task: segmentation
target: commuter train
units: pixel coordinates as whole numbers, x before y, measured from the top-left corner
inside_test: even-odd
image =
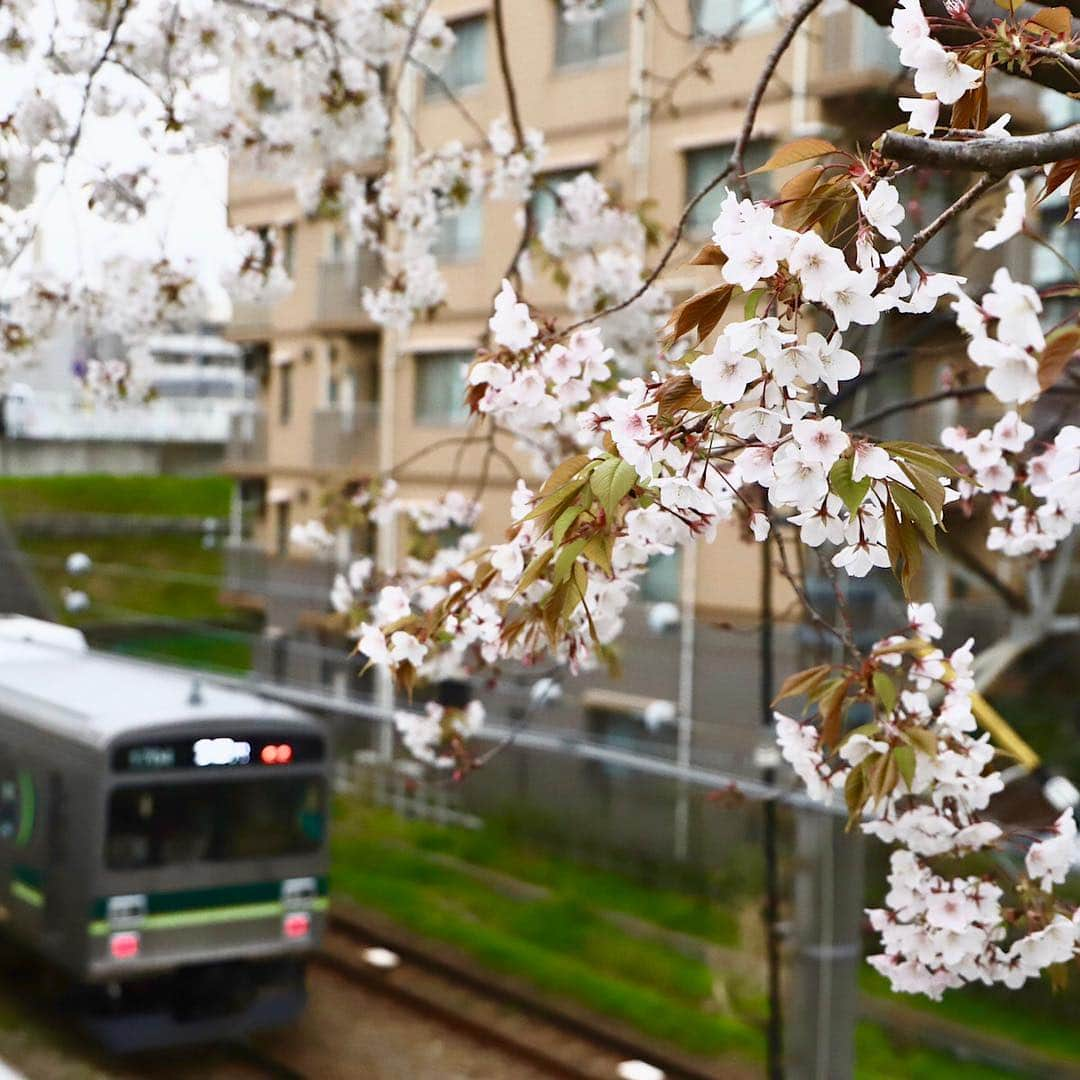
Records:
[[[78,630],[16,616],[0,616],[0,916],[14,936],[61,970],[82,1021],[108,1048],[123,1051],[228,1038],[290,1021],[304,1006],[304,962],[323,932],[327,902],[328,738],[317,721],[290,707],[165,668],[90,650]]]

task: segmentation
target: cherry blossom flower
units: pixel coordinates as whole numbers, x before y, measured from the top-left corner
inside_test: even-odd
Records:
[[[688,369],[695,382],[700,386],[703,398],[714,403],[733,404],[741,399],[749,383],[762,375],[761,366],[759,362],[733,349],[729,340],[725,335],[717,340],[712,352],[696,358]]]
[[[929,136],[933,135],[936,130],[941,103],[935,98],[916,98],[900,97],[899,103],[902,110],[909,113],[908,126],[914,131]]]
[[[1019,234],[1024,225],[1026,210],[1026,189],[1022,177],[1014,173],[1009,179],[1009,191],[1006,196],[1002,212],[994,226],[977,237],[974,242],[976,247],[985,250],[990,250]]]
[[[915,67],[914,88],[921,94],[932,94],[943,104],[953,104],[968,91],[979,85],[982,80],[982,72],[962,63],[956,53],[946,49],[933,38],[928,37],[912,47],[910,66]]]
[[[495,300],[495,312],[489,320],[489,326],[496,342],[516,351],[528,348],[538,335],[539,329],[536,323],[531,319],[527,305],[518,301],[515,293],[509,281],[504,279],[500,291]]]
[[[881,180],[876,183],[870,193],[866,194],[858,184],[854,185],[861,213],[864,219],[884,238],[899,242],[900,234],[896,227],[904,218],[904,210],[899,200],[899,195],[895,187],[887,181]]]

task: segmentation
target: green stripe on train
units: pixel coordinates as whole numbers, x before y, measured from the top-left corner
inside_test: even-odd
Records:
[[[141,932],[153,930],[165,930],[283,916],[289,910],[298,910],[287,906],[279,900],[273,902],[230,905],[166,913],[152,914],[133,926]],[[107,920],[98,919],[89,924],[89,934],[99,936],[109,933],[111,928]],[[300,910],[326,911],[330,902],[325,896],[312,900],[309,908]]]
[[[10,882],[10,890],[13,896],[34,907],[42,907],[44,903],[44,897],[41,891],[26,884],[19,880],[15,879]]]
[[[148,915],[154,915],[227,906],[236,906],[281,901],[281,880],[148,894]],[[97,898],[91,905],[90,917],[94,920],[103,919],[107,913],[108,898]],[[320,896],[328,895],[328,881],[325,876],[317,877],[317,889]]]

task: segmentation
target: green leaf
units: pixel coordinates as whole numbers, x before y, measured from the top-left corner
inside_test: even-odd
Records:
[[[554,556],[554,549],[548,549],[533,559],[529,565],[524,571],[510,599],[512,599],[522,592],[538,579]]]
[[[823,664],[791,674],[784,680],[772,702],[774,706],[784,699],[812,693],[826,678],[831,670],[831,665]]]
[[[921,752],[932,758],[937,757],[938,747],[937,737],[932,732],[925,728],[913,726],[904,729],[901,734],[910,744]]]
[[[587,538],[582,537],[563,546],[559,551],[555,559],[553,581],[557,585],[562,584],[569,576],[572,568],[588,541]]]
[[[892,679],[883,672],[879,671],[874,673],[872,680],[875,694],[882,704],[886,711],[891,713],[895,709],[897,698],[897,691],[896,686]]]
[[[914,750],[908,745],[898,745],[893,751],[897,768],[909,791],[912,790],[916,766]]]
[[[879,444],[893,456],[903,459],[934,473],[935,477],[945,476],[956,480],[961,474],[944,456],[937,451],[921,444],[902,441],[887,441]]]
[[[858,767],[852,768],[845,781],[844,790],[845,801],[849,814],[848,824],[849,828],[857,820],[866,801],[867,793],[866,773],[861,763]]]
[[[561,544],[568,530],[580,514],[584,512],[584,508],[579,503],[575,503],[563,510],[555,521],[552,531],[552,543],[557,547]]]
[[[591,464],[591,459],[587,455],[577,454],[558,464],[541,486],[540,493],[545,496],[557,490],[576,477],[582,470]]]
[[[765,288],[758,288],[747,294],[744,304],[744,319],[748,320],[755,318],[758,304],[765,291]]]
[[[918,493],[932,510],[935,519],[940,520],[943,514],[944,504],[944,489],[934,472],[907,461],[901,461],[900,466],[904,473],[911,481]]]
[[[898,517],[891,502],[886,506],[884,515],[887,548],[894,574],[901,585],[905,598],[910,600],[911,586],[921,566],[922,557],[917,528],[909,522]]]
[[[901,484],[894,482],[889,484],[890,494],[894,502],[905,518],[916,526],[930,545],[937,550],[936,530],[933,517],[929,507],[921,498]]]
[[[613,570],[611,558],[613,543],[612,538],[607,533],[599,533],[589,538],[583,550],[582,554],[609,575],[613,575]]]
[[[609,517],[613,517],[619,504],[623,498],[633,487],[637,480],[637,470],[619,457],[610,456],[603,459],[590,476],[590,486]]]
[[[830,488],[844,503],[850,514],[854,516],[869,490],[872,482],[870,477],[865,477],[856,483],[852,477],[853,457],[842,457],[835,463],[830,471],[829,478]]]

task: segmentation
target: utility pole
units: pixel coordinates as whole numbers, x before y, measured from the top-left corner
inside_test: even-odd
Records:
[[[783,1019],[779,915],[780,897],[777,825],[777,806],[775,798],[768,798],[763,803],[764,829],[763,842],[765,869],[765,894],[763,911],[766,951],[768,1012],[766,1040],[766,1060],[768,1080],[784,1080]],[[775,782],[779,756],[774,747],[773,734],[772,700],[774,689],[774,634],[772,547],[773,539],[767,536],[761,544],[760,588],[759,663],[761,719],[766,738],[758,755],[763,781],[770,786]]]
[[[383,328],[380,344],[378,462],[379,474],[384,478],[389,476],[395,464],[394,434],[397,402],[397,372],[401,348],[401,333],[393,328]],[[414,163],[414,151],[411,118],[415,112],[417,89],[416,71],[404,59],[397,86],[398,94],[391,133],[391,163],[399,190],[406,190],[411,183]],[[377,527],[375,564],[382,575],[396,571],[399,523],[395,515],[387,515]],[[376,665],[376,705],[388,715],[393,711],[395,700],[393,677],[387,665]],[[385,723],[378,728],[377,747],[379,758],[387,763],[393,758],[394,738],[393,724]]]
[[[846,831],[842,816],[795,810],[794,912],[792,922],[791,1009],[789,1073],[792,1080],[849,1080],[854,1074],[854,1050],[864,897],[864,839],[858,830]],[[800,668],[838,659],[836,642],[807,623],[801,633]],[[855,628],[857,636],[872,637],[874,590],[867,582],[849,585],[849,610],[864,624]],[[818,577],[804,582],[810,600],[825,620],[834,622],[838,614],[832,583]]]

